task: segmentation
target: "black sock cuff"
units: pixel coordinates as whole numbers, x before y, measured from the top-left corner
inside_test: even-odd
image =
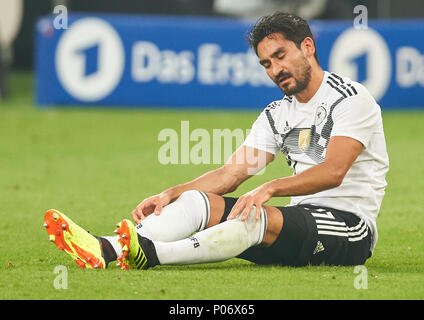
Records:
[[[105,260],[106,266],[111,262],[117,260],[117,255],[111,243],[106,239],[101,237],[97,237],[98,241],[99,240],[101,247],[102,255]]]

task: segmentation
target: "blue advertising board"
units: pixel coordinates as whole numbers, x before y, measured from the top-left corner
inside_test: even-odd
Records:
[[[56,105],[78,105],[223,108],[261,109],[274,100],[282,99],[283,94],[268,77],[255,54],[248,46],[245,36],[255,21],[220,18],[127,15],[103,15],[69,14],[67,29],[54,29],[54,16],[43,17],[37,22],[35,59],[36,77],[36,102],[37,106]],[[316,38],[318,55],[322,67],[361,82],[367,87],[383,108],[424,106],[423,96],[424,90],[424,21],[369,22],[368,29],[359,30],[354,28],[351,21],[341,22],[311,21],[311,28]]]

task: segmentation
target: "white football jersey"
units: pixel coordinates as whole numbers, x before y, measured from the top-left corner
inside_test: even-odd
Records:
[[[334,136],[345,136],[353,138],[361,142],[364,147],[350,169],[345,176],[340,186],[309,195],[291,197],[290,205],[303,204],[308,204],[328,207],[353,213],[363,219],[369,226],[373,235],[372,251],[377,241],[377,232],[376,219],[378,215],[387,184],[385,178],[389,165],[381,114],[381,109],[365,87],[359,83],[333,73],[325,72],[321,86],[312,98],[306,103],[299,103],[294,96],[286,96],[281,100],[273,102],[265,108],[253,125],[251,130],[245,141],[244,145],[266,151],[276,155],[280,151],[285,155],[288,163],[294,170],[294,175],[324,161],[329,140]]]

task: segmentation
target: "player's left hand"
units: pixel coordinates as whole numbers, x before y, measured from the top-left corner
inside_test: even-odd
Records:
[[[264,184],[251,191],[240,197],[236,203],[233,207],[227,219],[228,220],[234,219],[242,213],[241,219],[242,221],[246,220],[253,206],[257,207],[256,208],[256,219],[258,220],[260,217],[261,208],[263,204],[270,200],[272,196],[272,192],[271,192],[266,184]]]

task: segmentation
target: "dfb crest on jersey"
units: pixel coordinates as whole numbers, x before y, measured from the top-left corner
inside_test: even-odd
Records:
[[[318,126],[322,123],[327,116],[327,112],[325,107],[326,105],[325,103],[321,103],[318,107],[316,112],[315,121],[315,125]]]
[[[311,129],[304,129],[299,132],[299,136],[298,145],[300,149],[304,152],[307,148],[309,146],[311,134]]]

